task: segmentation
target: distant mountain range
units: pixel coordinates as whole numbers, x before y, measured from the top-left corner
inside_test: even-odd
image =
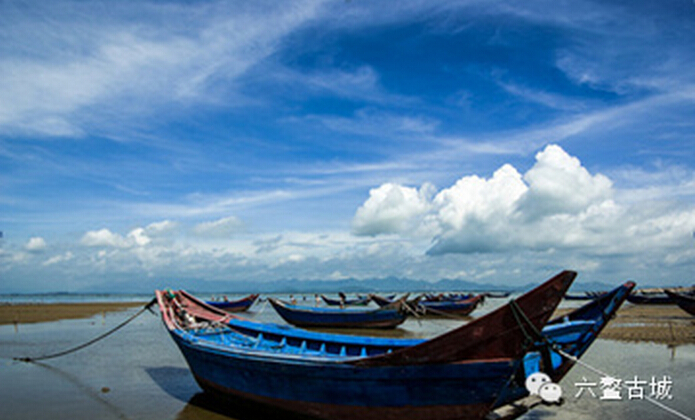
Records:
[[[238,294],[251,293],[280,293],[297,294],[330,293],[343,292],[347,293],[412,292],[434,292],[457,291],[477,292],[498,291],[513,292],[529,290],[539,283],[531,283],[521,286],[509,286],[486,284],[463,280],[453,279],[443,279],[436,282],[393,277],[360,280],[352,278],[337,280],[301,280],[293,279],[259,282],[225,281],[209,281],[197,279],[181,279],[162,284],[162,281],[134,281],[124,284],[119,282],[119,290],[132,293],[148,293],[158,288],[183,288],[193,292]],[[573,285],[571,292],[608,290],[615,287],[598,282],[583,283],[579,282]],[[113,284],[102,284],[82,291],[82,293],[92,293],[113,292]]]

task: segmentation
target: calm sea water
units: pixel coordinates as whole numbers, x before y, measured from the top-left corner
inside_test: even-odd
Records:
[[[268,419],[267,414],[250,413],[236,414],[239,409],[202,393],[190,374],[183,358],[157,317],[146,312],[125,328],[107,339],[77,353],[40,363],[27,364],[13,361],[13,357],[36,356],[62,350],[84,342],[110,329],[138,310],[134,308],[126,311],[96,316],[90,319],[70,320],[38,324],[0,326],[0,419],[79,419],[83,418],[168,420],[173,419]],[[662,402],[695,420],[695,346],[683,346],[673,349],[664,345],[598,340],[584,357],[584,361],[624,381],[634,379],[650,381],[652,377],[662,380],[665,375],[671,380],[668,397]],[[565,402],[560,406],[538,406],[521,419],[567,420],[572,419],[678,419],[678,417],[643,400],[628,400],[626,389],[622,390],[622,400],[614,401],[601,400],[600,375],[580,366],[576,366],[561,383]],[[460,325],[462,321],[445,319],[421,320],[410,319],[401,327],[387,335],[427,337],[439,334]],[[257,304],[248,315],[256,320],[283,323],[268,304]],[[507,299],[492,299],[473,314],[479,316],[503,304]],[[596,383],[594,398],[587,392],[575,397],[585,383]],[[93,297],[72,297],[73,301],[94,301]],[[128,300],[149,300],[151,296],[130,296]],[[65,301],[53,296],[47,301]],[[114,300],[112,296],[103,295],[103,300]],[[307,304],[313,304],[313,297],[308,297]]]

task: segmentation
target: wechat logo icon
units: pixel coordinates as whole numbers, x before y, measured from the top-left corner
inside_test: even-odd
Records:
[[[562,392],[562,388],[557,384],[552,382],[549,376],[542,372],[535,372],[526,379],[525,384],[526,388],[531,395],[538,395],[545,403],[560,403]]]

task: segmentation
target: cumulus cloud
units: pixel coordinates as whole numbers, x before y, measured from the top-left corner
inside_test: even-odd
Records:
[[[120,248],[143,247],[151,244],[155,239],[166,237],[175,233],[178,227],[178,223],[167,220],[152,223],[144,227],[138,227],[133,229],[124,236],[113,232],[106,228],[86,232],[81,239],[80,243],[85,246],[92,247],[103,247]]]
[[[96,231],[89,231],[82,236],[81,243],[86,246],[99,247],[109,247],[124,248],[128,246],[126,240],[120,235],[112,232],[108,229],[104,228]]]
[[[93,247],[132,248],[130,247],[140,246],[140,247],[148,245],[152,239],[146,234],[146,230],[143,228],[136,228],[129,232],[125,237],[117,233],[112,232],[108,229],[104,228],[96,231],[89,231],[83,235],[80,241],[82,245]]]
[[[610,180],[602,174],[591,174],[576,157],[571,156],[557,145],[550,145],[537,154],[534,166],[522,175],[511,165],[505,164],[489,178],[466,176],[429,198],[413,188],[392,184],[385,184],[371,191],[368,199],[356,212],[353,222],[353,234],[362,235],[398,234],[404,237],[412,237],[412,232],[430,232],[434,243],[426,253],[431,254],[502,252],[512,250],[549,251],[560,249],[581,249],[604,255],[644,252],[644,246],[661,246],[665,248],[682,246],[690,239],[687,233],[695,230],[695,212],[691,209],[665,209],[650,211],[636,203],[621,204],[615,201],[616,193]]]
[[[357,211],[353,221],[353,232],[358,235],[365,235],[370,236],[387,233],[398,233],[408,229],[418,217],[424,215],[431,206],[429,198],[434,187],[428,183],[419,189],[388,183],[370,191],[370,197]]]
[[[578,213],[588,208],[595,203],[600,203],[612,197],[613,193],[611,181],[605,176],[600,174],[592,175],[583,167],[578,159],[567,154],[563,149],[556,145],[550,145],[536,155],[536,163],[523,177],[528,186],[528,192],[519,203],[520,211],[525,215],[531,217],[541,217],[561,213]]]
[[[25,249],[30,252],[40,252],[46,249],[46,243],[44,239],[40,237],[31,237],[25,246]]]

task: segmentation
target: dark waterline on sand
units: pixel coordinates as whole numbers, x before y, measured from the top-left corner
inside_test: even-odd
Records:
[[[29,364],[13,361],[12,357],[41,355],[64,349],[84,342],[108,330],[136,312],[138,307],[121,312],[115,312],[84,319],[0,327],[0,418],[10,420],[48,418],[57,420],[82,418],[163,420],[168,419],[268,419],[267,413],[236,415],[239,408],[202,393],[192,377],[182,357],[156,316],[145,313],[124,329],[105,340],[77,353],[40,363]],[[664,344],[641,343],[625,343],[599,339],[584,357],[584,361],[623,380],[668,376],[672,379],[671,399],[663,403],[695,419],[695,401],[691,398],[695,384],[695,345],[686,345],[671,349]],[[600,376],[580,366],[576,366],[561,383],[565,399],[563,406],[539,406],[521,419],[633,419],[639,417],[653,419],[675,419],[679,418],[644,401],[627,399],[626,392],[622,401],[604,401],[584,395],[575,398],[578,388],[576,384],[585,381],[599,382]],[[410,319],[401,327],[388,335],[426,337],[436,335],[459,325],[461,321],[443,319],[423,320]],[[259,321],[282,322],[268,305],[260,303],[247,315]],[[473,315],[479,316],[504,303],[506,299],[493,300]],[[137,296],[142,300],[148,300],[149,296]],[[600,388],[593,391],[600,396]]]

